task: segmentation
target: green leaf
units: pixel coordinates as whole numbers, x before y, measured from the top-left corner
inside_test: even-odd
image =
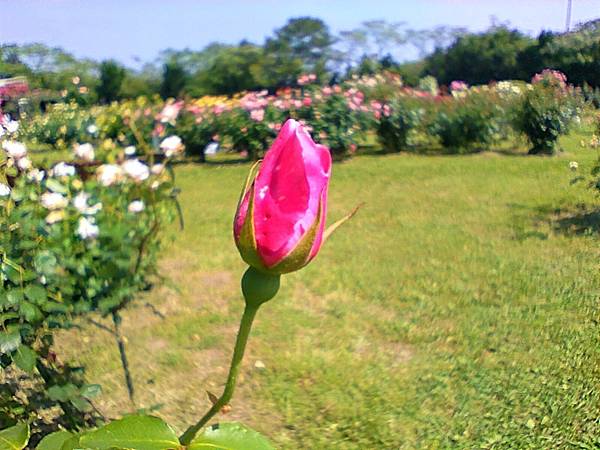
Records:
[[[57,265],[57,260],[55,256],[51,253],[47,251],[42,251],[35,256],[34,260],[34,264],[37,271],[43,275],[52,275],[55,273]]]
[[[22,344],[16,351],[13,355],[13,361],[19,368],[28,373],[32,373],[36,363],[37,357],[36,352],[29,347]]]
[[[75,398],[80,394],[77,388],[74,384],[69,383],[64,385],[55,385],[50,387],[47,391],[48,396],[52,400],[61,402],[65,402]]]
[[[116,421],[114,421],[99,429],[82,435],[80,439],[80,445],[83,447],[90,447],[96,450],[107,450],[115,448],[119,448],[145,450],[170,450],[180,448],[180,444],[177,436],[170,426],[157,417],[150,416],[132,415]]]
[[[91,399],[97,397],[102,391],[101,386],[98,384],[86,384],[81,388],[80,393],[84,398]]]
[[[43,316],[39,308],[31,303],[23,301],[20,306],[20,312],[23,316],[27,322],[33,322],[38,320],[42,320]]]
[[[7,312],[9,313],[0,314],[0,325],[3,325],[6,321],[14,319],[19,318],[19,315],[13,312]]]
[[[81,450],[80,441],[79,443],[80,434],[75,434],[77,435],[73,435],[65,440],[60,448],[60,450]]]
[[[259,433],[237,422],[223,423],[214,425],[206,429],[203,434],[194,439],[188,448],[190,450],[255,450],[273,450],[275,449],[265,437]]]
[[[28,442],[30,433],[29,426],[27,423],[19,423],[14,426],[1,431],[0,432],[0,450],[20,450],[24,449]]]
[[[61,430],[50,434],[44,437],[40,442],[36,448],[36,450],[62,450],[64,444],[70,439],[74,436],[70,431]]]
[[[21,303],[24,299],[23,292],[20,288],[16,288],[8,291],[7,292],[7,299],[9,304],[14,305]]]
[[[8,264],[4,264],[3,267],[3,271],[7,279],[11,281],[14,284],[19,285],[21,281],[21,272],[18,268]]]
[[[47,300],[47,296],[46,289],[39,285],[28,285],[24,291],[25,296],[31,301],[37,304],[40,304]]]
[[[46,182],[46,187],[55,193],[66,194],[68,193],[68,189],[61,183],[57,180],[53,178],[49,178]]]
[[[10,353],[15,350],[20,346],[21,342],[21,337],[19,331],[13,331],[8,333],[0,333],[0,354]]]
[[[74,398],[70,399],[70,403],[78,410],[82,412],[89,412],[93,409],[92,406],[89,401],[88,402],[85,398],[79,397]]]

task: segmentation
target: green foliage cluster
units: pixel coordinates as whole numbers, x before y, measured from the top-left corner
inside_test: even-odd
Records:
[[[422,130],[424,121],[427,116],[427,111],[432,105],[430,101],[424,101],[414,98],[398,96],[389,102],[386,109],[381,111],[377,129],[377,133],[380,145],[387,152],[395,152],[407,149],[411,143],[411,139],[415,133]]]
[[[596,87],[600,86],[600,21],[596,20],[581,25],[572,32],[562,34],[545,31],[540,34],[537,39],[533,39],[521,32],[504,26],[492,26],[489,30],[476,34],[466,34],[457,38],[448,48],[439,48],[426,58],[425,73],[435,76],[440,83],[448,85],[454,80],[463,80],[470,84],[480,84],[495,80],[513,79],[528,80],[535,74],[548,67],[559,70],[567,75],[571,83],[581,86],[587,84]]]
[[[119,420],[114,421],[100,428],[77,432],[59,431],[50,434],[45,437],[35,446],[35,450],[74,450],[85,448],[100,450],[177,450],[185,448],[180,444],[179,439],[171,427],[159,418],[151,416],[131,415]],[[255,431],[236,422],[215,425],[206,429],[191,442],[185,449],[190,450],[207,450],[216,448],[234,450],[273,450],[274,448],[267,439]],[[20,423],[12,427],[0,431],[0,450],[23,450],[29,442],[30,430],[27,423]]]
[[[47,144],[59,148],[64,148],[78,142],[85,142],[94,138],[93,134],[88,131],[88,127],[95,123],[95,117],[98,110],[96,109],[83,108],[74,102],[67,103],[58,103],[49,107],[45,114],[36,114],[30,119],[21,121],[21,127],[20,134],[32,144]]]
[[[438,138],[443,147],[452,151],[458,151],[462,149],[471,149],[475,147],[481,149],[488,147],[500,137],[500,121],[509,111],[503,109],[496,94],[489,92],[477,92],[461,95],[456,98],[444,98],[436,104],[435,114],[428,126],[429,133]]]

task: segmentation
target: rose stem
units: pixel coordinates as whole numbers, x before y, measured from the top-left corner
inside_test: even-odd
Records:
[[[259,306],[250,305],[246,305],[240,324],[230,368],[225,388],[222,395],[213,405],[205,415],[194,425],[190,426],[180,438],[181,445],[189,445],[200,429],[214,417],[222,408],[228,404],[234,392],[236,382],[240,369],[251,327]]]

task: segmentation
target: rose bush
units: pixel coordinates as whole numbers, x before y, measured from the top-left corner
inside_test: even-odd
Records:
[[[558,71],[546,70],[534,76],[531,85],[522,98],[515,111],[514,122],[515,129],[525,135],[531,144],[530,154],[550,154],[554,152],[558,138],[568,132],[570,126],[576,117],[580,114],[581,104],[579,93],[566,83],[566,77]]]
[[[152,165],[145,155],[127,155],[123,148],[108,140],[95,147],[88,143],[76,146],[70,159],[45,166],[32,163],[24,145],[6,134],[2,145],[5,157],[0,170],[0,300],[0,363],[6,377],[15,366],[31,374],[34,381],[39,377],[43,389],[21,391],[20,397],[29,396],[27,401],[14,403],[14,392],[1,393],[13,399],[0,405],[0,423],[21,418],[37,417],[41,391],[45,394],[44,406],[55,405],[61,408],[65,426],[72,428],[93,421],[94,411],[88,399],[99,390],[97,386],[84,384],[80,371],[61,363],[53,346],[53,330],[77,326],[76,318],[95,313],[112,317],[115,324],[115,335],[118,339],[119,311],[134,299],[136,293],[147,288],[155,271],[163,226],[175,217],[173,178],[162,163]]]

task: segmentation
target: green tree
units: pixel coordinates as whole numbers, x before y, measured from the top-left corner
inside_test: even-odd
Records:
[[[187,75],[183,67],[177,61],[173,61],[165,64],[163,68],[163,73],[162,80],[159,91],[161,96],[163,99],[180,96],[186,85]]]
[[[426,73],[435,77],[443,84],[448,84],[454,80],[463,80],[470,84],[482,84],[493,80],[514,79],[523,78],[517,55],[532,44],[533,40],[517,30],[512,30],[502,25],[500,26],[492,26],[488,31],[477,34],[468,34],[457,38],[455,42],[447,49],[438,49],[426,59]]]
[[[276,87],[295,84],[297,77],[303,72],[315,73],[321,77],[325,77],[325,69],[329,60],[334,39],[330,32],[328,27],[322,20],[309,17],[291,18],[285,25],[275,31],[275,35],[267,40],[264,46],[265,56],[262,71],[262,79],[272,87]]]
[[[208,69],[198,73],[192,83],[197,89],[191,93],[195,95],[202,94],[221,94],[230,95],[242,91],[259,89],[265,86],[261,80],[261,69],[263,58],[263,52],[261,47],[243,41],[239,46],[222,49]]]
[[[121,88],[126,75],[125,69],[114,60],[109,60],[101,62],[100,66],[100,78],[99,83],[96,89],[99,101],[105,103],[109,103],[119,99],[121,95]]]

